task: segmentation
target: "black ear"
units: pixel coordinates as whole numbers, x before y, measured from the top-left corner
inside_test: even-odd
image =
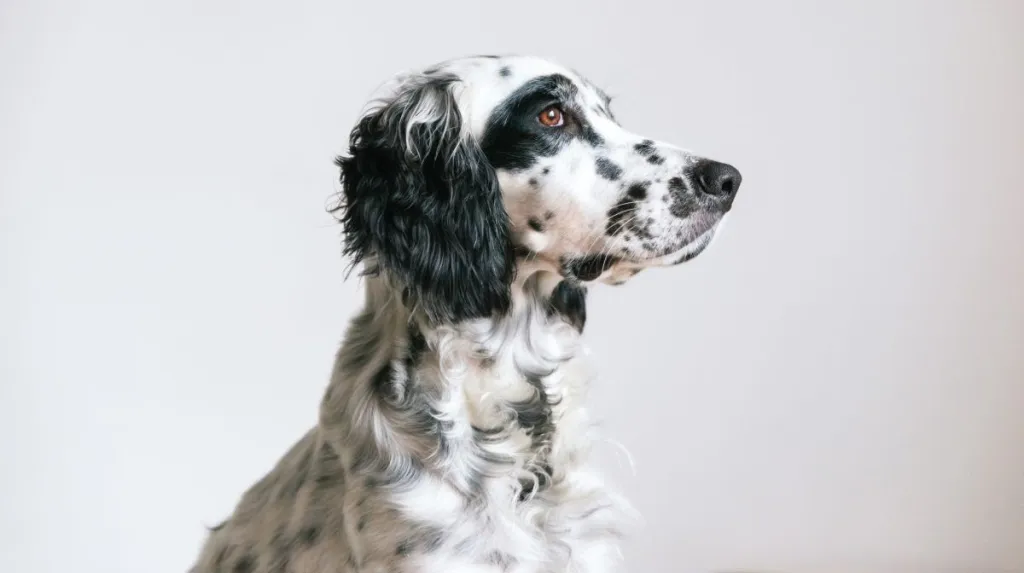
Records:
[[[357,263],[367,259],[367,272],[383,272],[402,289],[409,302],[425,310],[432,321],[454,322],[506,312],[510,305],[510,287],[514,266],[508,222],[495,172],[463,122],[453,90],[458,80],[450,75],[417,76],[404,82],[395,96],[361,119],[351,134],[349,156],[338,158],[343,192],[341,220],[345,236],[345,252]]]

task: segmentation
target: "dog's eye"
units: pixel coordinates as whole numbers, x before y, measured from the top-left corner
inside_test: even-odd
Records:
[[[564,125],[564,116],[562,111],[557,105],[552,105],[543,110],[538,117],[541,124],[547,127],[558,127]]]

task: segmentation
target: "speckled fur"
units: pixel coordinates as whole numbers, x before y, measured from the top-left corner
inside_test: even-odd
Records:
[[[260,480],[245,493],[230,517],[211,531],[190,573],[563,573],[601,573],[618,568],[619,542],[636,518],[628,503],[605,484],[588,459],[593,430],[584,405],[590,374],[584,359],[585,298],[589,282],[622,283],[644,268],[679,264],[705,250],[733,197],[710,197],[695,190],[693,170],[704,158],[624,131],[613,118],[607,96],[578,74],[541,59],[517,57],[478,57],[453,60],[416,74],[402,75],[377,109],[369,111],[352,134],[351,157],[340,159],[346,199],[342,211],[348,253],[365,268],[366,304],[348,328],[320,407],[318,423]],[[538,110],[522,102],[557,96],[574,123],[548,131],[532,122]]]
[[[515,310],[503,320],[474,322],[456,327],[430,328],[396,301],[381,279],[368,279],[366,309],[352,321],[321,407],[320,423],[295,445],[270,473],[248,491],[229,520],[212,531],[194,571],[198,573],[303,573],[397,571],[482,571],[506,572],[603,571],[617,560],[616,542],[633,519],[628,504],[605,486],[588,465],[590,426],[582,405],[588,379],[578,333],[568,317],[550,310],[550,285],[543,285],[542,273],[516,286]],[[551,408],[551,426],[540,439],[516,420],[530,407]],[[397,373],[385,395],[380,389],[382,370]],[[542,489],[535,486],[539,479],[551,482]]]

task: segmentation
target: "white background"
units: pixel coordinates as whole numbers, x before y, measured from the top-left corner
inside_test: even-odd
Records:
[[[684,268],[644,273],[626,287],[592,290],[588,336],[602,376],[593,409],[635,458],[635,477],[612,445],[601,446],[602,461],[647,517],[648,527],[628,545],[629,571],[966,572],[1024,571],[1024,196],[1020,171],[1024,157],[1024,4],[1017,2],[652,2],[336,2],[4,0],[0,14],[0,305],[1,571],[8,572],[182,573],[190,566],[204,534],[312,423],[343,328],[362,300],[357,281],[344,281],[338,228],[323,209],[337,188],[333,162],[370,91],[397,71],[464,54],[518,52],[550,57],[578,69],[616,96],[615,111],[627,128],[734,163],[745,180],[725,233],[708,253]]]

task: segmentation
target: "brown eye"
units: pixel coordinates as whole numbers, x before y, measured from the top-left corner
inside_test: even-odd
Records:
[[[557,106],[549,106],[542,111],[538,117],[540,123],[547,127],[558,127],[564,125],[564,119],[562,110]]]

